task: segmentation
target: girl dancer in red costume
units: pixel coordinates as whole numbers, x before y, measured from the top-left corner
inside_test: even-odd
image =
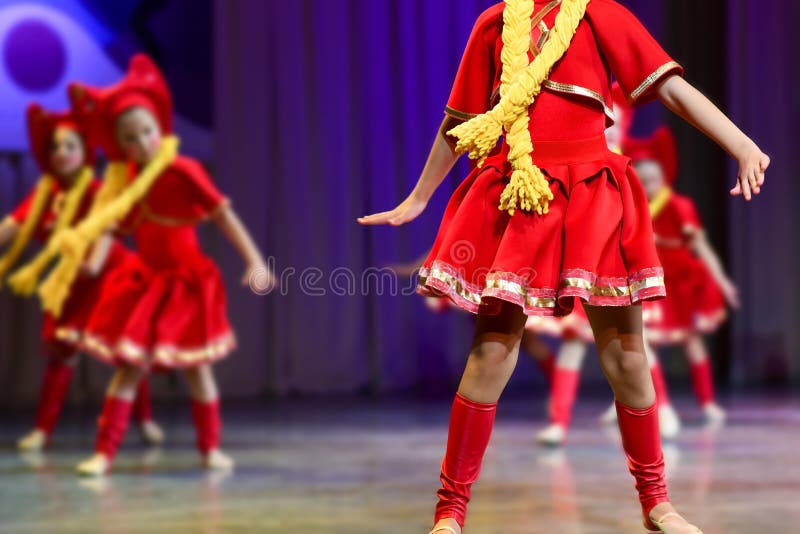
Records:
[[[612,0],[558,0],[534,5],[533,0],[507,0],[483,12],[476,23],[455,82],[444,120],[420,179],[410,196],[393,210],[359,218],[359,223],[403,225],[417,218],[458,157],[464,151],[480,163],[451,198],[433,248],[420,275],[420,292],[449,297],[455,304],[478,315],[472,348],[453,407],[433,532],[461,533],[472,484],[476,481],[493,426],[497,402],[514,368],[527,315],[567,315],[578,297],[584,302],[603,367],[616,397],[622,442],[639,494],[645,526],[672,534],[700,532],[676,513],[667,495],[654,391],[643,346],[641,301],[664,297],[663,275],[655,248],[646,198],[629,160],[608,150],[603,133],[609,122],[610,80],[613,73],[631,102],[660,98],[667,106],[713,138],[740,163],[739,181],[732,193],[749,199],[760,191],[770,159],[720,111],[680,76],[682,69],[662,49],[632,14]],[[476,254],[466,263],[453,253],[464,240],[473,245]],[[504,133],[502,150],[486,160]]]
[[[670,130],[664,126],[648,139],[631,139],[626,144],[626,154],[632,159],[650,204],[657,251],[664,270],[667,297],[661,301],[648,302],[644,309],[647,337],[653,345],[683,345],[688,358],[696,397],[709,423],[722,423],[726,413],[716,402],[711,364],[702,336],[715,331],[726,318],[726,301],[733,308],[740,307],[737,288],[727,275],[717,255],[708,241],[696,208],[691,199],[672,190],[677,174],[677,152],[674,138]]]
[[[49,112],[36,104],[31,104],[26,113],[31,152],[43,175],[34,189],[0,224],[0,247],[13,240],[8,252],[0,259],[0,281],[13,267],[32,236],[36,236],[40,242],[47,242],[53,232],[70,226],[85,217],[99,186],[92,169],[92,152],[86,144],[85,129],[72,112]],[[44,316],[42,338],[48,360],[41,386],[35,428],[18,441],[18,449],[25,451],[41,450],[48,444],[66,398],[78,354],[69,342],[85,325],[110,271],[129,259],[131,253],[118,243],[106,243],[103,257],[96,257],[83,265],[82,273],[70,292],[62,314],[57,318],[50,314]],[[148,382],[145,378],[140,384],[134,406],[135,418],[145,442],[154,444],[163,442],[163,433],[152,417]],[[38,262],[34,262],[9,278],[12,290],[25,295],[30,294],[30,274]]]
[[[94,209],[90,217],[71,231],[64,232],[54,246],[62,252],[61,262],[39,290],[46,309],[59,310],[61,296],[57,289],[74,274],[74,258],[115,225],[133,233],[140,261],[115,270],[78,342],[81,348],[102,360],[119,366],[110,384],[100,419],[94,456],[78,465],[80,475],[99,475],[108,471],[129,422],[132,394],[147,369],[184,369],[189,384],[198,446],[205,468],[230,469],[234,461],[220,451],[221,422],[217,388],[211,364],[227,355],[235,346],[235,337],[227,319],[225,287],[220,273],[214,262],[200,251],[195,228],[204,218],[214,220],[246,261],[245,284],[259,276],[262,287],[271,287],[273,278],[244,225],[197,161],[177,154],[177,140],[172,134],[172,105],[170,93],[160,72],[146,56],[133,57],[126,79],[104,90],[75,85],[70,88],[74,106],[92,121],[92,133],[111,161],[122,162],[122,179],[109,180],[109,188],[119,188],[106,204]]]
[[[532,331],[536,333],[555,336],[563,339],[556,361],[548,404],[548,426],[537,434],[537,441],[547,446],[561,446],[566,439],[580,382],[580,373],[589,344],[594,342],[591,326],[579,300],[573,312],[565,317],[541,316],[529,316],[526,325],[526,332]],[[655,353],[646,342],[645,348],[657,397],[660,430],[662,437],[669,439],[676,437],[680,428],[680,421],[670,401],[661,367]],[[628,105],[625,95],[617,82],[612,87],[612,96],[614,123],[605,130],[606,143],[613,153],[622,154],[622,147],[628,138],[633,119],[633,109]],[[608,424],[616,422],[616,408],[613,404],[601,417],[601,422]]]

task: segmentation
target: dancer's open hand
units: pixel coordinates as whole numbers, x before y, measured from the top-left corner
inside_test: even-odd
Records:
[[[770,164],[770,157],[764,154],[754,143],[743,150],[738,160],[739,166],[739,172],[737,178],[737,185],[729,192],[733,196],[737,196],[742,195],[746,201],[750,201],[753,195],[758,195],[764,183],[766,171]]]
[[[423,212],[427,205],[427,201],[417,198],[413,193],[399,205],[392,210],[361,217],[356,220],[363,225],[377,225],[388,224],[394,226],[399,226],[409,222],[415,219]]]
[[[258,295],[265,295],[274,290],[277,285],[277,279],[272,269],[264,263],[257,263],[248,266],[242,278],[241,282],[244,287],[249,287],[252,292]]]

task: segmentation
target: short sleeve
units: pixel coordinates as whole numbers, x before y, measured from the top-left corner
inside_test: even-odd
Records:
[[[682,197],[680,202],[676,204],[677,212],[681,229],[685,233],[693,233],[703,229],[702,221],[701,220],[695,204],[689,197]]]
[[[459,120],[468,120],[489,110],[494,80],[494,31],[491,17],[485,13],[477,21],[471,33],[458,70],[445,111],[447,115]]]
[[[183,176],[186,181],[187,200],[192,204],[193,211],[197,214],[202,215],[207,215],[213,212],[227,201],[226,197],[219,191],[206,171],[199,163],[193,161],[185,166]]]
[[[600,51],[630,102],[646,102],[654,97],[654,89],[662,79],[669,75],[675,74],[683,75],[683,68],[669,56],[638,19],[628,10],[613,0],[597,0],[590,2],[588,12]]]

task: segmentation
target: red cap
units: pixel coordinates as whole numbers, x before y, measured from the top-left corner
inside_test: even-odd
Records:
[[[84,144],[85,158],[85,163],[91,165],[93,161],[93,154],[87,141],[87,133],[84,128],[85,124],[71,111],[65,111],[57,112],[46,110],[38,104],[33,103],[28,106],[26,115],[30,147],[33,156],[43,173],[53,173],[50,162],[51,147],[55,131],[61,127],[72,129],[80,136]]]
[[[134,107],[143,107],[151,112],[158,122],[164,134],[171,134],[173,130],[173,112],[172,101],[169,89],[160,71],[150,58],[143,54],[137,54],[131,59],[126,77],[116,84],[103,88],[95,88],[79,83],[70,84],[69,93],[73,106],[79,116],[88,120],[91,125],[90,136],[102,149],[110,160],[125,160],[125,155],[118,146],[115,136],[115,122],[122,113]]]
[[[660,164],[664,172],[665,178],[669,185],[673,185],[677,177],[678,162],[677,157],[677,148],[675,138],[670,128],[666,126],[661,126],[649,138],[641,139],[628,138],[623,148],[623,153],[633,160],[634,164],[646,160],[651,160]]]
[[[629,136],[631,127],[633,122],[633,111],[619,83],[615,81],[612,85],[611,90],[612,101],[616,117],[615,118],[616,122],[620,128],[622,144],[624,145]]]

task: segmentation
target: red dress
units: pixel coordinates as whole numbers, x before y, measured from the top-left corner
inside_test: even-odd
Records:
[[[541,216],[519,211],[512,217],[498,209],[499,199],[510,174],[506,145],[470,174],[453,195],[447,207],[431,253],[421,268],[418,291],[424,295],[448,296],[457,306],[474,313],[496,313],[501,299],[518,305],[529,315],[567,315],[572,311],[575,297],[593,305],[621,306],[664,296],[663,272],[655,249],[647,200],[629,159],[608,150],[603,131],[611,121],[611,78],[613,74],[631,101],[650,99],[658,81],[669,74],[682,72],[681,67],[670,58],[630,12],[612,0],[592,0],[565,56],[558,62],[530,110],[534,161],[549,179],[553,197],[548,215]],[[480,15],[466,48],[446,110],[453,118],[466,119],[486,111],[496,102],[501,73],[502,25],[502,2]],[[561,4],[553,1],[535,12],[530,58],[547,38]]]
[[[645,304],[644,315],[648,339],[655,344],[671,344],[684,342],[689,334],[713,332],[727,318],[724,297],[708,268],[690,249],[690,238],[703,228],[695,206],[690,198],[671,192],[669,199],[662,209],[652,217],[657,250],[664,269],[665,279],[668,295],[666,299]]]
[[[226,202],[225,197],[217,190],[200,164],[191,158],[179,157],[162,174],[122,225],[124,229],[133,232],[139,261],[127,264],[115,271],[91,317],[82,341],[82,348],[103,361],[158,368],[190,367],[205,364],[225,357],[236,346],[235,337],[227,318],[225,289],[221,274],[214,261],[202,254],[194,227]]]
[[[114,241],[101,272],[93,276],[82,274],[75,279],[68,298],[65,303],[61,316],[56,318],[49,313],[45,313],[42,330],[42,337],[48,356],[65,358],[74,354],[76,345],[109,278],[109,274],[118,267],[133,260],[133,254],[118,242]],[[57,220],[65,193],[61,185],[56,181],[51,192],[48,205],[40,219],[36,231],[36,238],[43,243],[47,241]],[[99,190],[100,182],[95,179],[87,189],[73,224],[81,220],[89,212],[95,193]],[[16,207],[11,216],[18,224],[22,224],[28,216],[35,194],[34,190]]]

